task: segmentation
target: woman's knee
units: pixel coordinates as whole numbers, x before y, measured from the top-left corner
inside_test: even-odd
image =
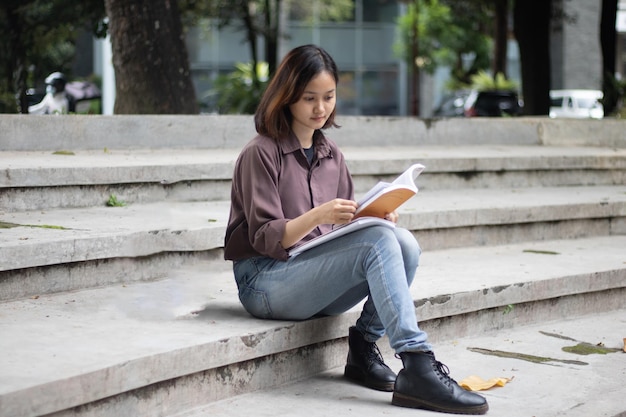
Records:
[[[401,228],[394,229],[396,236],[402,250],[404,256],[407,257],[407,256],[414,257],[417,261],[421,253],[421,248],[417,240],[409,230]]]

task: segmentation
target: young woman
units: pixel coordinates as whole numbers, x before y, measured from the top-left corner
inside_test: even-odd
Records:
[[[290,258],[287,250],[351,220],[357,208],[351,177],[342,154],[336,145],[322,133],[323,128],[336,127],[335,118],[338,75],[336,64],[326,51],[314,45],[296,47],[286,55],[263,96],[255,115],[257,136],[244,147],[236,163],[232,184],[230,216],[225,237],[225,258],[232,261],[241,303],[252,316],[266,319],[303,320],[316,316],[341,314],[366,298],[361,315],[349,332],[349,348],[345,376],[371,388],[393,392],[392,404],[400,406],[463,414],[485,414],[489,408],[484,397],[460,388],[448,374],[447,367],[436,360],[426,334],[418,327],[413,300],[408,290],[418,266],[420,247],[407,229],[372,226],[345,235]],[[386,333],[397,356],[403,361],[403,368],[397,376],[385,363],[375,343]],[[387,214],[387,220],[397,221],[397,213]]]

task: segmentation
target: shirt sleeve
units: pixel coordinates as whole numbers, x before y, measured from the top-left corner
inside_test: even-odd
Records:
[[[280,244],[285,231],[287,221],[284,217],[278,186],[281,159],[280,158],[280,150],[276,147],[270,150],[263,147],[253,146],[248,148],[241,154],[238,164],[237,193],[241,201],[241,205],[248,224],[248,239],[254,250],[261,254],[285,261],[289,257],[288,253]]]
[[[354,187],[351,175],[348,168],[343,155],[341,152],[337,152],[340,156],[340,179],[339,181],[337,197],[350,200],[355,200],[354,195]]]

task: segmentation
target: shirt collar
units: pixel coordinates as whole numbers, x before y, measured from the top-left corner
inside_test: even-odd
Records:
[[[318,158],[319,159],[327,157],[332,158],[332,151],[327,139],[321,130],[315,130],[313,136],[313,140]],[[286,140],[279,141],[279,145],[283,154],[292,153],[301,149],[301,146],[299,141],[292,131]]]

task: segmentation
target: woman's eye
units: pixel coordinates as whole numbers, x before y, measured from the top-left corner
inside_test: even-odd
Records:
[[[325,99],[328,101],[332,100],[334,97],[335,96],[327,96]]]

